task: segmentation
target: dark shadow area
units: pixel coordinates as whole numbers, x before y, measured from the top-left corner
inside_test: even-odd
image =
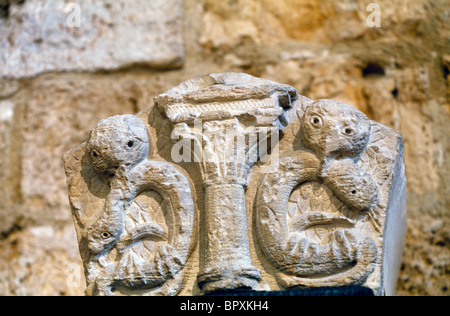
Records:
[[[376,76],[384,76],[385,74],[385,72],[384,67],[378,64],[373,62],[370,62],[366,64],[366,65],[362,70],[363,77]]]

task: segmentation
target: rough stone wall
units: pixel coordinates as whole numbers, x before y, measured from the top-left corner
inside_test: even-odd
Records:
[[[294,86],[301,94],[313,99],[328,98],[352,104],[373,119],[396,129],[404,135],[407,190],[408,223],[404,258],[398,284],[398,295],[448,295],[450,283],[450,220],[449,127],[450,9],[446,0],[362,0],[321,1],[317,0],[196,0],[150,1],[151,5],[143,7],[130,0],[76,1],[56,1],[0,0],[0,295],[84,295],[84,281],[68,199],[62,157],[65,152],[86,139],[88,133],[100,119],[117,114],[134,114],[146,108],[154,96],[188,79],[212,72],[243,72]],[[380,27],[369,27],[367,6],[372,2],[380,4]],[[80,26],[68,26],[68,21],[77,11],[68,5],[79,2]]]

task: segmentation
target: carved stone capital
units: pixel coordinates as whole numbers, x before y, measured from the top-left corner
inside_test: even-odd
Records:
[[[153,106],[136,116],[130,115],[115,116],[102,121],[91,132],[86,142],[67,153],[64,158],[73,217],[86,273],[88,295],[198,295],[223,290],[288,290],[296,288],[361,285],[370,289],[377,295],[393,295],[401,256],[405,225],[405,181],[401,135],[387,127],[371,120],[352,106],[332,100],[310,100],[297,94],[296,90],[289,86],[239,73],[209,74],[187,81],[154,98]],[[164,122],[165,129],[154,128],[155,122]]]
[[[262,148],[269,149],[267,143],[270,138],[277,143],[279,136],[278,132],[283,126],[285,111],[290,108],[297,95],[296,91],[290,87],[242,74],[227,73],[229,74],[214,74],[188,81],[155,98],[155,102],[158,107],[175,126],[176,135],[196,141],[201,150],[197,158],[203,178],[205,189],[205,221],[206,233],[204,247],[202,252],[204,259],[198,279],[199,284],[205,292],[227,289],[234,289],[243,287],[254,288],[261,277],[259,270],[253,267],[250,255],[247,222],[247,212],[245,204],[245,189],[248,183],[248,174],[258,159]],[[200,121],[200,130],[195,135],[188,125]]]

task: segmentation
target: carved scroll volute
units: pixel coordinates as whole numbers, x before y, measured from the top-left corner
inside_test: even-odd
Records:
[[[396,139],[398,135],[370,120],[363,114],[351,106],[331,100],[321,100],[314,102],[306,102],[303,106],[296,104],[300,122],[298,132],[304,148],[280,158],[278,172],[264,175],[257,192],[255,203],[256,220],[255,225],[257,237],[262,250],[268,259],[277,269],[277,278],[283,287],[312,287],[335,286],[370,283],[370,279],[376,267],[380,267],[384,218],[388,201],[387,182],[391,178],[395,168],[393,154],[398,149],[383,147],[384,139]],[[380,294],[381,286],[373,289]]]
[[[192,141],[201,149],[194,159],[202,175],[205,192],[204,233],[204,242],[201,246],[201,256],[200,271],[197,280],[203,292],[241,288],[255,288],[261,277],[260,271],[253,266],[250,252],[247,223],[247,213],[245,201],[245,193],[248,183],[248,174],[259,156],[258,144],[271,140],[271,144],[278,142],[279,131],[283,126],[283,113],[291,106],[291,102],[296,99],[297,93],[292,87],[244,74],[228,73],[224,74],[213,74],[200,78],[187,81],[155,98],[155,103],[161,111],[173,124],[173,134],[181,139]]]
[[[177,295],[183,280],[183,269],[194,242],[194,205],[190,181],[178,168],[167,162],[147,160],[150,144],[145,124],[139,117],[129,115],[111,117],[100,122],[91,133],[88,141],[64,155],[71,205],[81,253],[86,273],[88,295],[138,294],[143,295]]]

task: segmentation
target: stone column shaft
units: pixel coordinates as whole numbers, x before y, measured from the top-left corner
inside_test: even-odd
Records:
[[[245,193],[242,185],[236,184],[224,184],[222,185],[211,185],[206,188],[206,199],[205,222],[208,237],[205,242],[203,254],[204,258],[203,265],[198,280],[201,285],[209,280],[208,284],[203,286],[203,290],[208,292],[209,289],[222,288],[251,287],[255,286],[260,277],[260,273],[252,264],[249,247],[245,201]]]

